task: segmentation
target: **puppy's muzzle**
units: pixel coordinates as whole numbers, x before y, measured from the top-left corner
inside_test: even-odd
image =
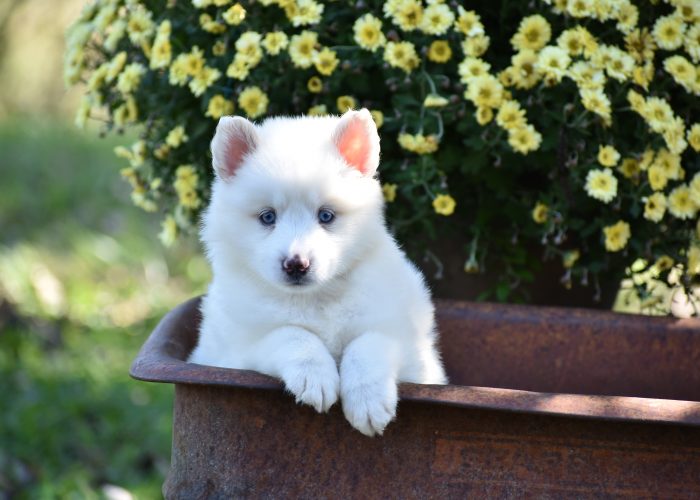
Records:
[[[310,262],[308,259],[302,258],[298,255],[294,255],[293,257],[284,259],[282,262],[282,267],[287,276],[287,280],[295,284],[301,284],[310,268]]]

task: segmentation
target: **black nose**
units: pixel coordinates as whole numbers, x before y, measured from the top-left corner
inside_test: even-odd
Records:
[[[291,258],[284,259],[282,263],[282,267],[289,277],[293,279],[298,280],[306,274],[310,267],[310,263],[308,259],[302,258],[298,255],[296,255]]]

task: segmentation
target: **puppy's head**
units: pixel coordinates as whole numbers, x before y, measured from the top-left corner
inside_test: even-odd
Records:
[[[384,233],[381,188],[374,177],[379,161],[379,137],[370,113],[365,109],[346,113],[341,117],[274,118],[257,126],[240,117],[225,117],[220,120],[212,145],[213,163],[216,175],[210,207],[205,215],[202,235],[215,271],[228,268],[247,272],[280,289],[297,292],[312,291],[344,278],[360,260],[368,257]]]

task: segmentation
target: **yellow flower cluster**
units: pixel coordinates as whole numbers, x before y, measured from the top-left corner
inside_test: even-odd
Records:
[[[196,187],[197,189],[198,176],[195,169],[192,165],[180,165],[175,172],[176,178],[174,183],[174,187],[178,196],[179,202],[182,206],[188,209],[195,209],[199,207],[201,202],[197,194]]]
[[[398,137],[398,141],[401,147],[406,150],[417,154],[422,155],[433,153],[438,150],[439,142],[437,136],[431,135],[426,136],[422,134],[417,134],[413,135],[406,133],[401,133]]]
[[[399,129],[398,145],[427,164],[454,130],[449,128],[467,111],[480,126],[489,127],[481,137],[523,155],[543,149],[542,157],[553,149],[551,136],[542,147],[546,120],[538,121],[538,106],[558,89],[575,88],[574,100],[546,114],[560,114],[567,128],[579,130],[599,124],[615,132],[626,109],[620,106],[620,93],[658,142],[631,152],[623,137],[611,136],[587,146],[585,157],[570,160],[584,168],[583,192],[602,203],[601,210],[623,209],[632,191],[644,224],[695,220],[700,209],[700,175],[695,164],[684,160],[691,150],[700,153],[700,125],[691,111],[675,109],[676,95],[700,97],[700,4],[695,0],[664,0],[666,14],[641,27],[639,8],[629,0],[543,0],[550,8],[523,17],[506,38],[512,48],[504,69],[488,57],[490,42],[480,16],[459,3],[440,0],[385,0],[380,11],[354,11],[350,46],[333,43],[333,4],[314,0],[261,0],[247,3],[234,0],[196,0],[159,7],[136,0],[100,0],[86,9],[68,34],[64,77],[69,84],[84,80],[88,92],[81,102],[75,122],[82,126],[97,107],[106,107],[113,125],[120,128],[139,120],[139,106],[149,102],[142,96],[152,81],[162,81],[198,98],[200,119],[215,120],[238,111],[254,120],[271,112],[288,112],[264,75],[273,65],[303,75],[296,95],[312,115],[336,113],[375,103],[358,88],[346,87],[343,79],[369,61],[386,74],[385,84],[402,92],[412,86],[414,110],[394,109],[387,116],[387,135]],[[170,187],[144,166],[152,157],[175,166],[192,160],[184,156],[201,135],[190,114],[164,124],[156,137],[116,151],[129,165],[121,173],[132,186],[134,203],[153,211],[160,191],[177,193],[178,209],[164,220],[160,239],[170,244],[185,224],[183,213],[193,215],[202,205],[203,180],[193,164],[179,165]],[[563,216],[550,196],[543,196],[530,213],[543,233],[555,230]],[[632,219],[603,228],[605,249],[613,253],[628,247]],[[429,187],[434,212],[443,215],[453,215],[457,203],[443,185]],[[185,38],[175,10],[196,8],[187,29],[198,36]],[[250,23],[260,12],[257,8],[274,10],[275,24]],[[562,252],[562,261],[567,269],[579,264],[580,250]],[[396,200],[398,185],[386,182],[381,188],[388,204]],[[97,41],[103,56],[90,63],[89,40]],[[371,110],[378,128],[385,122],[382,111]],[[152,110],[144,109],[142,119],[152,119]],[[671,89],[656,85],[660,80],[669,82]]]

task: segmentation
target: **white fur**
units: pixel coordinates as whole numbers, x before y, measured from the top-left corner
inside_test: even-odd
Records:
[[[397,382],[444,384],[447,380],[435,344],[436,336],[433,305],[420,272],[410,263],[384,227],[382,189],[373,175],[378,163],[378,135],[366,109],[349,116],[367,125],[370,164],[364,175],[346,163],[335,145],[341,118],[274,118],[257,127],[239,118],[223,118],[211,146],[217,175],[201,233],[213,270],[213,280],[202,304],[203,317],[199,342],[189,358],[191,362],[224,367],[255,370],[280,378],[297,400],[325,412],[340,398],[348,421],[365,435],[380,434],[396,414]],[[311,261],[308,284],[289,285],[280,262],[296,254]],[[222,143],[236,133],[250,149],[234,172],[223,169],[226,150]],[[273,228],[262,225],[258,217],[264,208],[275,208],[278,220]],[[327,227],[319,223],[316,217],[321,206],[334,210],[337,218]]]

